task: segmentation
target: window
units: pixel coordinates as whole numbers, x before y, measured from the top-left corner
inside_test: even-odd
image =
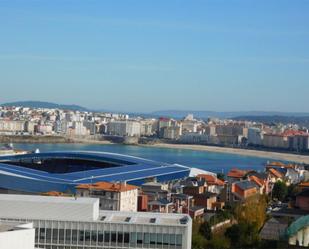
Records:
[[[157,234],[157,243],[158,245],[162,245],[163,243],[163,235],[161,234]]]
[[[143,244],[143,234],[141,233],[137,233],[137,244]]]
[[[156,244],[156,236],[157,238],[156,234],[152,233],[150,235],[150,244],[152,244],[152,245]]]
[[[131,232],[130,235],[130,242],[131,246],[135,246],[137,241],[137,233],[135,232]]]
[[[98,242],[101,243],[103,242],[104,236],[103,232],[100,232],[99,230],[98,235]]]
[[[150,242],[150,234],[148,233],[144,233],[144,244],[149,244]]]
[[[164,245],[168,245],[169,243],[169,234],[163,234],[163,243]]]
[[[116,242],[117,238],[117,236],[116,232],[112,232],[111,235],[111,242]]]
[[[182,235],[180,234],[181,235],[176,235],[176,245],[178,246],[182,246]]]
[[[176,243],[176,238],[175,234],[170,234],[169,237],[169,241],[170,245],[175,245]]]
[[[104,232],[104,242],[110,242],[110,233],[108,232]]]
[[[124,243],[129,243],[130,239],[130,234],[128,233],[124,233]]]

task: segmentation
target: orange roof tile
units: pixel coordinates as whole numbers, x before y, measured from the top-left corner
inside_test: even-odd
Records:
[[[272,168],[270,168],[269,171],[271,173],[276,177],[278,178],[282,178],[283,177],[282,173]]]
[[[224,184],[224,182],[216,177],[215,177],[212,175],[202,174],[197,175],[198,178],[200,178],[204,179],[207,183],[209,185],[218,185],[223,186]]]
[[[309,182],[303,182],[298,185],[301,187],[309,187]]]
[[[82,184],[77,186],[76,188],[79,189],[86,189],[99,190],[103,190],[113,192],[122,192],[138,189],[138,187],[133,185],[123,183],[119,183],[101,182],[96,182],[98,183],[90,184]]]
[[[250,180],[255,182],[256,184],[260,186],[260,187],[264,185],[264,184],[263,180],[253,175],[249,177]]]
[[[48,192],[42,193],[43,196],[58,196],[56,197],[63,196],[70,196],[61,192],[54,191],[50,191]]]
[[[242,178],[246,175],[247,171],[238,169],[237,168],[233,168],[235,169],[232,169],[229,171],[227,176],[229,177],[236,178]]]
[[[265,167],[274,167],[289,168],[295,168],[295,165],[291,164],[285,164],[281,162],[271,162]]]

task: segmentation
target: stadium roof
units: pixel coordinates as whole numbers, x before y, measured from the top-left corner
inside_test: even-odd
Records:
[[[67,151],[61,152],[35,153],[22,155],[4,156],[0,156],[0,188],[20,190],[27,192],[46,192],[53,191],[66,192],[69,188],[71,192],[75,192],[75,186],[82,184],[92,184],[98,182],[127,182],[136,185],[140,185],[145,182],[145,179],[152,178],[157,178],[158,181],[168,181],[183,178],[188,176],[190,172],[190,168],[185,166],[164,163],[136,157],[117,154],[104,152]]]

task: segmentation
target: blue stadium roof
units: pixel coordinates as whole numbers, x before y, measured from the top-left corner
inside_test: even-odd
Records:
[[[155,177],[159,181],[168,181],[183,178],[188,176],[190,172],[190,168],[185,166],[163,163],[136,157],[111,153],[103,152],[69,151],[60,152],[34,153],[29,154],[8,156],[0,156],[0,188],[28,192],[46,192],[50,191],[75,192],[75,186],[82,183],[93,183],[101,181],[118,182],[125,182],[138,185],[144,183],[146,179]]]

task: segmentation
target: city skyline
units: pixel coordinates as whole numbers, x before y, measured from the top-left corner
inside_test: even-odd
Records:
[[[103,109],[127,112],[148,112],[162,110],[262,111],[303,112],[308,110],[304,104],[309,93],[308,74],[309,53],[307,49],[309,35],[308,30],[308,2],[304,1],[256,1],[233,0],[228,2],[224,1],[165,1],[143,2],[139,1],[113,2],[54,1],[48,3],[40,1],[0,1],[1,38],[0,45],[0,69],[1,103],[25,100],[38,100],[66,104],[76,104],[93,109]]]

